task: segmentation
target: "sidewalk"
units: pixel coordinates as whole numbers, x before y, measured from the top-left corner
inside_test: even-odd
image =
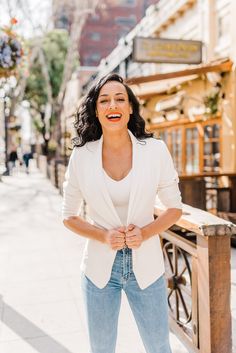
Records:
[[[3,177],[3,181],[0,185],[0,292],[1,296],[0,301],[0,353],[88,353],[88,344],[82,298],[80,288],[80,272],[79,268],[85,239],[75,235],[63,227],[60,217],[61,197],[51,183],[34,168],[29,175],[23,173],[10,177]],[[125,297],[123,296],[119,325],[117,348],[117,353],[146,353],[139,337],[135,323]],[[171,334],[171,342],[173,353],[187,353],[175,336]]]

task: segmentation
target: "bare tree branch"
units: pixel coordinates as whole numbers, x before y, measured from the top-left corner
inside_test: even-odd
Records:
[[[41,65],[42,74],[43,74],[46,84],[46,90],[49,104],[53,104],[52,91],[52,87],[50,82],[50,78],[49,74],[47,61],[45,57],[44,52],[42,48],[39,48],[39,57],[38,55],[39,62]]]
[[[25,92],[28,75],[24,74],[26,75],[22,75],[19,80],[17,86],[14,91],[14,95],[11,98],[11,103],[10,114],[13,115],[17,106],[22,100]],[[34,47],[30,56],[29,65],[28,71],[30,69],[38,55],[39,51],[39,49],[38,47]]]
[[[87,19],[88,15],[94,13],[95,10],[100,0],[86,0],[88,1],[79,2],[75,1],[74,5],[75,7],[73,17],[73,21],[71,25],[70,34],[70,43],[67,54],[64,68],[63,77],[61,85],[57,103],[60,105],[62,105],[65,93],[67,83],[70,79],[73,71],[73,64],[77,56],[78,58],[78,45],[82,30]]]

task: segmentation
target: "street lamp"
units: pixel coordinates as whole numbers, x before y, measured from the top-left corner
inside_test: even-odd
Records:
[[[1,107],[2,116],[1,118],[2,124],[2,130],[3,134],[2,137],[4,141],[4,153],[5,157],[4,160],[5,168],[5,173],[4,171],[3,175],[9,175],[8,160],[8,119],[7,112],[8,114],[7,107],[7,102],[6,91],[2,88],[0,88],[0,97],[2,109]]]
[[[8,155],[8,128],[10,109],[10,99],[12,90],[16,87],[17,81],[15,77],[14,76],[10,76],[10,77],[6,79],[4,84],[2,86],[1,93],[0,95],[3,100],[3,110],[4,124],[4,128],[5,134],[4,132],[5,146],[5,171],[3,175],[7,176],[11,173],[9,172]]]
[[[8,155],[8,113],[7,102],[7,98],[5,95],[4,100],[4,108],[3,106],[4,121],[5,139],[5,172],[2,174],[5,176],[9,176],[9,172]]]

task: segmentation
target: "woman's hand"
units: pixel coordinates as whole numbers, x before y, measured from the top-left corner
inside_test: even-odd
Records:
[[[111,229],[106,231],[105,234],[105,243],[109,245],[112,250],[120,250],[124,248],[125,246],[125,227],[119,227],[121,228]]]
[[[132,249],[136,249],[140,247],[143,241],[143,238],[141,229],[139,227],[132,224],[131,224],[126,228],[125,235],[125,241],[128,248]]]

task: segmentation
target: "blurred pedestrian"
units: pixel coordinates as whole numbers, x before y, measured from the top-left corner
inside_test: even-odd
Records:
[[[9,174],[12,175],[13,169],[14,169],[16,165],[16,161],[18,160],[18,156],[16,147],[13,147],[9,155],[8,162],[9,170]]]
[[[23,154],[23,158],[22,156],[25,166],[26,172],[28,175],[29,171],[29,162],[33,157],[31,152],[26,152]]]
[[[124,289],[135,319],[147,353],[170,353],[168,319],[167,293],[164,275],[164,264],[162,250],[158,233],[165,231],[180,218],[182,206],[177,175],[169,152],[163,141],[153,138],[153,134],[145,131],[145,120],[140,116],[138,100],[120,76],[113,73],[103,78],[91,88],[78,111],[75,125],[78,135],[69,163],[64,185],[63,217],[65,226],[77,234],[88,238],[82,264],[82,285],[85,301],[90,343],[90,353],[115,353],[117,331],[122,291]],[[162,215],[154,220],[153,212],[156,192],[166,208]],[[84,197],[89,207],[89,218],[93,220],[92,224],[80,217],[79,212]]]

